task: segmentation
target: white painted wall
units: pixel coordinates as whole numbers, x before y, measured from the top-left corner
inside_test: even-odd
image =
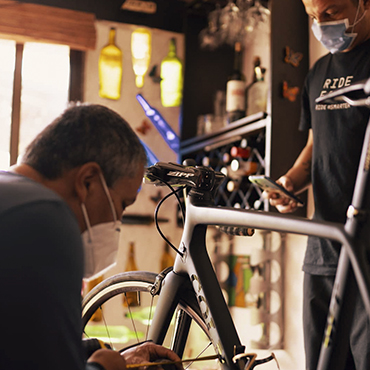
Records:
[[[140,89],[136,87],[131,58],[131,32],[140,26],[103,21],[96,21],[97,45],[95,50],[86,53],[85,76],[85,82],[84,93],[86,102],[104,105],[114,110],[126,119],[139,136],[151,149],[160,161],[177,161],[176,155],[167,145],[145,114],[136,98],[137,93],[141,93],[153,107],[157,108],[175,131],[179,133],[179,107],[169,108],[163,108],[160,99],[160,84],[154,83],[147,73],[144,82],[144,86]],[[117,267],[111,271],[111,274],[124,271],[129,242],[135,240],[136,248],[136,260],[139,270],[159,271],[159,261],[164,243],[153,225],[146,226],[126,225],[122,227],[121,242]],[[98,92],[99,87],[98,72],[98,62],[100,50],[108,43],[108,34],[111,27],[116,27],[116,43],[123,53],[123,72],[121,97],[118,101],[100,98]],[[152,29],[152,55],[149,70],[156,64],[159,68],[162,59],[168,54],[169,42],[172,37],[176,38],[178,56],[182,59],[184,58],[184,35],[156,29]],[[125,212],[131,214],[154,215],[156,203],[150,200],[150,197],[155,195],[160,188],[163,195],[168,194],[166,189],[147,185],[143,185],[136,202]],[[180,229],[175,224],[176,209],[174,201],[170,199],[163,206],[159,216],[168,218],[170,222],[162,224],[164,233],[175,243],[179,241]],[[145,118],[152,127],[145,136],[135,130],[141,125]]]

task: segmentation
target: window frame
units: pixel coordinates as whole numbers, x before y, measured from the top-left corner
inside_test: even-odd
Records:
[[[11,120],[10,141],[9,153],[10,155],[10,166],[11,166],[17,163],[19,152],[19,142],[21,118],[20,116],[21,108],[22,73],[23,54],[24,44],[16,42],[16,50],[14,74],[13,85],[12,108]],[[70,49],[70,70],[69,93],[69,102],[83,101],[84,97],[83,91],[84,83],[84,70],[85,52],[77,50]]]

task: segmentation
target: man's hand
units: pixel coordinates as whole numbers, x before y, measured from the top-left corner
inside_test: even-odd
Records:
[[[298,207],[298,203],[293,200],[283,195],[283,193],[272,190],[264,191],[263,193],[263,197],[269,200],[270,205],[275,206],[280,213],[287,213],[294,212]],[[294,187],[290,178],[286,176],[281,176],[276,182],[282,186],[287,190],[294,193]]]
[[[147,342],[142,344],[128,349],[122,352],[121,355],[124,357],[127,364],[136,364],[152,362],[160,362],[159,360],[175,361],[179,361],[181,360],[177,354],[170,350],[164,347],[150,342]],[[174,364],[175,368],[179,370],[183,370],[182,364]],[[161,368],[161,366],[149,368],[155,370]]]
[[[89,362],[93,362],[97,363],[101,365],[107,370],[126,370],[126,363],[125,359],[120,353],[113,350],[107,349],[99,349],[92,354],[87,361],[89,364]]]
[[[140,345],[124,350],[120,353],[109,349],[100,349],[94,352],[89,358],[87,362],[95,362],[100,364],[107,370],[126,370],[126,364],[142,364],[150,362],[161,362],[158,360],[171,361],[181,361],[181,359],[172,351],[162,346],[149,342],[147,342]],[[173,369],[183,370],[183,366],[179,363],[177,364],[173,364]],[[162,368],[160,365],[147,368],[151,370],[157,370]],[[143,367],[139,369],[145,368]]]

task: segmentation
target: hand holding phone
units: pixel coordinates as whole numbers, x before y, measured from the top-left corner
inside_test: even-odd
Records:
[[[303,206],[304,202],[292,193],[287,190],[282,186],[277,183],[269,177],[264,175],[252,175],[248,177],[250,181],[258,186],[263,190],[269,191],[273,191],[281,194],[282,196],[287,197],[296,202],[298,206]]]

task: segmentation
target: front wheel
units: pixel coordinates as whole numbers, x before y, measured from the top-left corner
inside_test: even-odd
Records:
[[[161,293],[153,295],[153,285],[158,283],[157,274],[143,271],[121,273],[105,280],[88,293],[82,303],[82,319],[84,336],[97,338],[109,344],[112,348],[120,349],[141,341],[146,340],[157,302]],[[201,316],[200,311],[195,299],[191,299],[188,295],[180,295],[174,316],[168,320],[170,322],[164,342],[160,343],[173,350],[183,358],[191,358],[209,355],[215,353],[211,344],[207,328]],[[192,369],[208,368],[213,369],[219,368],[218,361],[213,361],[192,363]],[[100,322],[93,321],[96,311],[101,311]]]

